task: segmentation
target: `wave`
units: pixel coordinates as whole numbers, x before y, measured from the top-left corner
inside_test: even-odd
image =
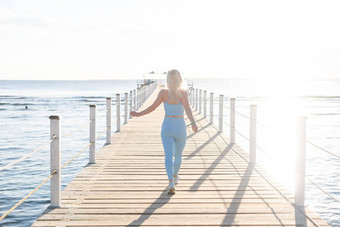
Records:
[[[322,95],[324,96],[303,96],[301,97],[308,98],[340,98],[340,96],[331,96],[333,95],[328,96]]]
[[[6,95],[2,95],[1,94],[0,99],[2,98],[7,99],[29,99],[33,97],[23,96],[18,96]]]

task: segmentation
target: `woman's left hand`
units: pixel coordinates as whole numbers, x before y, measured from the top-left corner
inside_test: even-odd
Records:
[[[198,130],[198,126],[195,124],[192,125],[192,130],[195,132],[199,131]]]
[[[139,113],[135,111],[131,111],[130,114],[131,117],[138,117],[139,115]]]

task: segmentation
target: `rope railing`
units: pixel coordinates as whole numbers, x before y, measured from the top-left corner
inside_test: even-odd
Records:
[[[104,134],[105,134],[108,129],[110,126],[106,126],[106,128],[105,129],[101,131],[99,135],[97,135],[96,140]]]
[[[204,113],[204,117],[206,117],[207,108],[206,101],[210,102],[210,111],[209,109],[210,124],[214,124],[215,117],[219,117],[217,123],[219,132],[223,131],[222,125],[228,126],[230,130],[230,143],[235,143],[235,134],[249,142],[249,163],[256,163],[256,148],[272,159],[277,159],[269,152],[268,152],[256,143],[257,137],[256,135],[258,126],[267,130],[277,133],[279,129],[257,120],[257,105],[250,105],[250,113],[249,115],[241,113],[235,109],[235,98],[230,98],[230,106],[225,104],[224,103],[226,99],[223,95],[219,95],[219,98],[214,97],[214,93],[210,91],[210,96],[207,100],[206,93],[208,92],[204,89],[204,96],[202,100],[202,89],[190,88],[189,98],[189,102],[193,109],[197,111],[199,114]],[[305,123],[303,123],[303,117],[299,117],[299,138],[297,146],[298,150],[297,154],[299,159],[304,160],[305,144],[307,143],[339,159],[340,155],[327,150],[317,145],[310,141],[305,139]],[[236,116],[240,116],[244,119],[249,120],[250,124],[250,136],[245,136],[235,125]],[[295,205],[299,206],[304,204],[304,186],[297,185],[295,201]],[[304,181],[305,176],[304,172],[299,168],[305,168],[305,163],[301,161],[302,162],[297,165],[296,176],[298,180]],[[308,178],[311,182],[326,194],[330,196],[337,201],[340,201],[333,196],[316,183],[309,178]],[[230,121],[226,122],[222,109],[226,109],[230,110]],[[203,111],[201,110],[202,104],[203,100],[204,107]],[[217,111],[219,114],[215,116],[214,111]],[[215,110],[216,106],[216,102],[218,102],[217,110]]]
[[[63,165],[62,166],[61,168],[64,168],[65,167],[70,163],[82,153],[86,150],[87,150],[87,148],[93,144],[93,141],[92,141],[86,145],[82,150],[75,155]]]
[[[223,125],[224,124],[230,127],[230,124],[226,123],[228,122],[223,121]]]
[[[261,126],[270,130],[275,130],[273,127],[269,126],[268,125],[257,120],[256,123],[260,126]]]
[[[256,147],[265,154],[270,157],[274,159],[277,159],[275,157],[263,149],[263,148],[256,144]]]
[[[247,119],[249,119],[251,118],[235,110],[235,113],[238,114],[238,115],[243,117]]]
[[[308,140],[306,140],[307,143],[325,152],[335,157],[340,158],[340,155],[338,155],[323,148],[315,144]]]
[[[230,107],[229,107],[225,105],[223,105],[223,107],[230,110]]]
[[[52,173],[35,188],[23,198],[18,202],[11,208],[0,217],[0,221],[2,220],[9,214],[14,210],[20,205],[35,192],[41,187],[48,181],[57,173],[55,169]]]
[[[98,118],[102,118],[101,117],[105,116],[110,109],[107,109],[104,111],[105,112],[100,115],[96,117]]]
[[[107,141],[111,142],[111,131],[109,134],[107,129],[111,129],[111,114],[109,114],[110,118],[107,118],[107,126],[94,138],[95,132],[94,132],[96,121],[95,123],[95,111],[96,105],[90,105],[90,113],[91,119],[79,128],[71,132],[58,137],[59,133],[59,116],[50,116],[51,122],[51,132],[58,132],[52,136],[50,140],[42,145],[38,148],[30,153],[9,164],[5,166],[0,168],[0,171],[7,169],[25,159],[29,157],[40,150],[45,146],[52,143],[56,139],[58,139],[58,143],[54,144],[54,149],[51,145],[51,154],[53,154],[52,160],[55,157],[57,161],[53,162],[51,159],[51,164],[54,165],[59,162],[58,160],[60,157],[60,148],[58,144],[60,138],[64,138],[75,134],[83,129],[87,126],[90,126],[90,142],[80,151],[60,167],[60,164],[53,170],[50,176],[43,181],[33,190],[0,217],[0,221],[4,219],[7,216],[20,205],[35,192],[41,187],[57,173],[57,169],[59,170],[66,167],[68,165],[81,154],[90,147],[90,162],[88,163],[94,163],[95,158],[91,157],[95,151],[95,140],[107,133]],[[155,90],[157,84],[154,83],[143,89],[137,89],[137,93],[130,97],[130,108],[136,109],[142,105],[151,94],[151,92]],[[51,184],[51,204],[60,204],[60,199],[58,193],[52,200],[52,194],[57,192],[61,190],[60,186],[54,185],[52,190],[52,181]],[[100,118],[107,114],[111,110],[112,102],[111,98],[108,98],[106,111],[102,114],[96,117],[96,118]],[[115,104],[120,111],[120,106],[117,105],[122,103],[122,100],[115,100],[114,106]],[[129,99],[129,98],[123,99],[126,106]],[[121,119],[120,112],[118,112],[116,118]],[[132,106],[132,98],[135,102]],[[60,173],[56,176],[60,177]],[[52,125],[52,121],[54,122]]]
[[[316,183],[311,179],[307,176],[304,177],[319,189],[331,198],[337,202],[340,203],[340,200],[331,195],[331,194],[324,189],[318,184]]]
[[[56,137],[54,136],[53,138],[42,145],[35,150],[31,152],[30,153],[25,155],[9,164],[5,166],[0,168],[0,172],[7,169],[16,164],[22,161],[31,156],[40,150],[44,147],[52,142]]]
[[[248,141],[250,141],[250,138],[249,138],[245,136],[235,128],[235,132],[241,136],[243,138]]]
[[[78,132],[79,132],[85,128],[89,126],[88,125],[94,120],[93,118],[81,126],[77,129],[69,133],[62,135],[61,138],[63,138],[76,134]]]

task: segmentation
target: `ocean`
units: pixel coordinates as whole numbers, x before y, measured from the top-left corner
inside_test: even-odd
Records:
[[[260,123],[257,129],[257,161],[261,164],[290,191],[294,191],[296,120],[297,116],[307,116],[307,139],[317,145],[340,156],[340,80],[312,80],[308,81],[296,80],[292,81],[282,80],[251,80],[211,79],[204,79],[190,79],[195,88],[206,90],[209,96],[210,92],[214,92],[214,123],[217,124],[218,116],[218,99],[220,94],[224,94],[224,131],[229,135],[229,98],[236,98],[236,128],[238,132],[236,136],[236,141],[245,151],[249,150],[249,106],[257,104],[257,119]],[[113,97],[113,104],[117,93],[124,93],[136,88],[137,80],[92,80],[88,81],[0,81],[0,168],[34,150],[49,140],[49,115],[61,115],[61,134],[66,134],[84,125],[89,119],[89,104],[97,104],[97,115],[105,114],[105,97]],[[49,145],[29,158],[7,170],[0,171],[0,215],[5,212],[34,188],[49,175]],[[335,197],[340,198],[340,163],[339,159],[308,144],[306,156],[306,175]],[[1,222],[0,226],[30,226],[41,214],[49,204],[49,184],[47,183]],[[332,226],[340,226],[340,204],[328,197],[316,187],[307,181],[306,186],[306,205],[318,214]],[[64,138],[62,144],[62,163],[66,162],[84,147],[88,142],[88,127],[69,137]],[[88,152],[86,151],[63,170],[62,177],[62,190],[73,178],[88,163]],[[97,132],[101,132],[105,126],[105,117],[97,119]],[[97,140],[97,150],[105,144],[105,135]],[[117,128],[113,119],[112,132]],[[115,117],[115,107],[112,113]]]

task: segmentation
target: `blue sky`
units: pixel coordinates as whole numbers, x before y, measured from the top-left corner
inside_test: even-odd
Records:
[[[0,79],[102,79],[137,78],[150,71],[162,72],[175,67],[190,77],[210,77],[268,79],[315,78],[340,78],[340,1],[219,1],[215,0],[209,1],[187,0],[183,1],[154,1],[148,0],[130,1],[46,0],[0,0]]]

